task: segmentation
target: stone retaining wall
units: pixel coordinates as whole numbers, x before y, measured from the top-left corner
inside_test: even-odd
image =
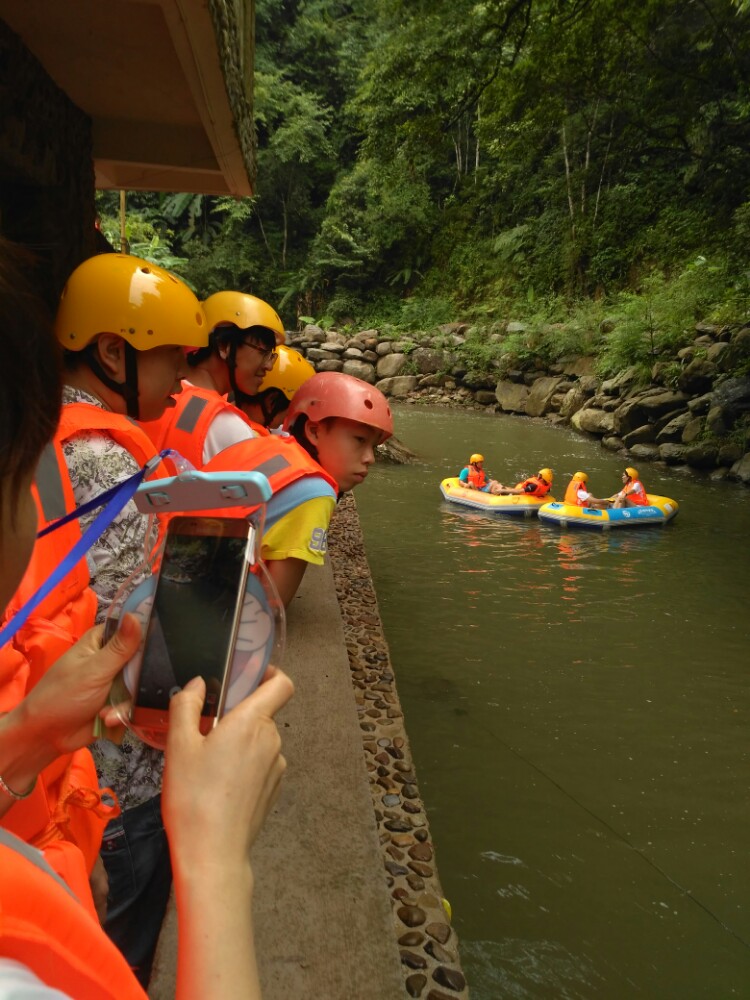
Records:
[[[681,349],[672,361],[657,361],[652,368],[650,385],[642,385],[642,372],[635,367],[623,370],[614,378],[602,379],[596,375],[594,357],[570,357],[544,369],[536,359],[528,358],[522,368],[501,367],[497,360],[488,363],[492,370],[480,372],[471,367],[478,342],[469,340],[465,324],[450,324],[434,336],[418,335],[421,339],[395,341],[382,337],[377,330],[367,330],[350,337],[308,325],[301,333],[289,335],[288,344],[300,350],[319,371],[342,371],[377,386],[385,395],[412,403],[423,402],[545,418],[553,423],[568,425],[600,440],[603,446],[638,461],[659,461],[671,466],[709,471],[715,479],[733,479],[750,485],[750,374],[750,327],[736,329],[705,324],[696,327],[693,345]]]
[[[340,502],[330,530],[330,556],[342,618],[366,764],[383,858],[383,873],[391,898],[394,931],[399,945],[406,996],[432,1000],[452,1000],[469,996],[467,986],[460,965],[457,939],[443,905],[443,893],[436,868],[435,851],[419,790],[392,669],[353,497],[349,495]]]

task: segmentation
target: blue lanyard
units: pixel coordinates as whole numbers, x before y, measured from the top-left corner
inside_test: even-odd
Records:
[[[75,566],[115,519],[135,493],[145,477],[155,469],[161,459],[169,455],[171,450],[165,450],[151,460],[139,471],[121,483],[113,487],[48,525],[37,534],[37,538],[41,538],[93,510],[104,507],[80,538],[47,579],[0,631],[0,649],[13,638],[26,623],[33,612]]]

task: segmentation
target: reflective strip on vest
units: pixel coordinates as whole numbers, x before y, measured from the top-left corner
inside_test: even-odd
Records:
[[[275,474],[290,467],[291,463],[282,455],[277,455],[267,460],[259,465],[253,467],[252,471],[260,473],[269,478]]]
[[[39,850],[29,845],[14,834],[0,828],[0,844],[11,850],[15,851],[36,867],[55,880],[72,898],[76,899],[75,895],[59,874],[52,869]]]
[[[50,442],[44,449],[37,467],[35,480],[44,521],[48,523],[63,517],[67,512],[61,472],[54,443]]]
[[[191,394],[191,398],[189,399],[176,423],[175,428],[189,434],[194,431],[201,416],[209,401],[196,395]]]

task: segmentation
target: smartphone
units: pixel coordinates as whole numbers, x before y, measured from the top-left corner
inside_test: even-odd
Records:
[[[201,718],[201,732],[208,733],[223,712],[247,595],[248,574],[254,561],[255,528],[246,518],[173,517],[169,523],[159,575],[154,594],[130,717],[134,729],[143,731],[153,739],[168,729],[169,700],[195,676],[202,676],[207,687]]]

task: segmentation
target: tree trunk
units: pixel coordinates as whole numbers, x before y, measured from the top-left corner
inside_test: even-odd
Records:
[[[575,209],[572,188],[571,170],[568,149],[566,125],[563,120],[561,132],[564,159],[566,182],[566,187],[569,211],[571,222],[571,227],[572,239],[576,239]]]
[[[282,196],[282,208],[283,228],[282,251],[282,259],[281,257],[282,268],[286,268],[287,245],[288,235],[288,217],[287,200],[285,196]]]

